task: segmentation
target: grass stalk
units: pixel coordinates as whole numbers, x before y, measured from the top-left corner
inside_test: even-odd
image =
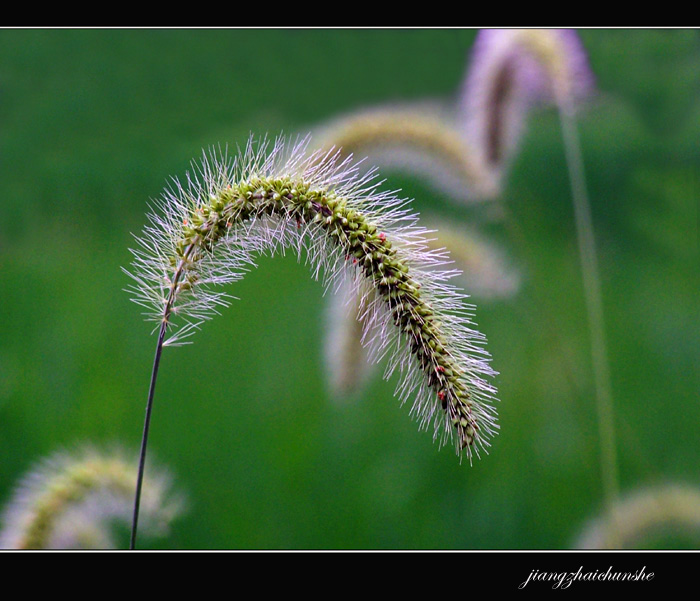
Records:
[[[572,102],[565,98],[559,100],[559,114],[572,195],[588,322],[590,337],[590,347],[596,402],[596,409],[601,450],[600,455],[600,466],[604,498],[607,508],[611,511],[619,493],[619,481],[616,448],[613,399],[610,379],[609,364],[605,332],[602,296],[591,209],[587,189],[582,155]]]

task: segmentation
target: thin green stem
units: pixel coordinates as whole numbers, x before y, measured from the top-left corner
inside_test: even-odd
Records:
[[[570,102],[564,100],[559,102],[559,111],[563,138],[572,191],[576,225],[591,345],[591,355],[596,395],[596,403],[601,450],[601,472],[604,495],[607,507],[611,509],[619,491],[613,404],[605,332],[601,289],[590,205],[587,192],[582,158],[573,109]]]
[[[139,461],[137,480],[133,512],[130,542],[130,550],[135,550],[140,501],[145,464],[146,452],[155,388],[165,334],[167,327],[167,321],[165,320],[161,323],[152,371],[147,402],[145,419],[142,437]]]
[[[191,244],[186,249],[173,277],[167,301],[164,309],[155,353],[150,382],[140,452],[132,521],[130,541],[130,550],[135,550],[137,532],[139,511],[145,465],[148,438],[156,383],[165,336],[174,302],[179,280],[193,247]]]

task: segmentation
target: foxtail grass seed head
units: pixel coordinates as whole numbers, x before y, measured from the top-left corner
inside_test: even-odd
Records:
[[[487,29],[479,32],[472,48],[471,58],[463,85],[461,102],[467,136],[475,148],[482,153],[482,160],[492,172],[494,178],[499,179],[506,168],[521,137],[529,109],[537,102],[553,102],[569,105],[592,90],[593,78],[580,39],[575,31],[555,29]]]
[[[493,196],[496,192],[480,154],[473,149],[457,124],[451,108],[421,104],[415,107],[399,105],[360,110],[338,118],[322,127],[315,137],[322,146],[340,148],[344,153],[359,156],[369,156],[374,164],[382,168],[399,169],[423,176],[439,189],[453,197],[465,200],[474,200]]]
[[[552,102],[560,104],[567,99],[573,102],[590,95],[594,87],[594,79],[585,50],[579,36],[575,30],[565,29],[521,29],[512,31],[512,43],[518,45],[527,56],[535,63],[531,65],[529,92],[535,100]]]
[[[592,520],[588,523],[574,544],[574,548],[583,549],[606,549],[623,548],[632,549],[643,543],[648,537],[665,533],[670,534],[675,532],[685,536],[692,534],[700,541],[700,488],[688,484],[668,483],[639,489],[621,498],[613,505],[611,513]]]
[[[234,158],[220,152],[207,152],[182,182],[175,179],[156,206],[134,252],[132,271],[134,300],[148,308],[148,317],[169,327],[168,344],[181,343],[230,300],[219,285],[240,279],[259,253],[291,250],[310,265],[313,276],[324,280],[326,290],[335,291],[348,280],[362,287],[366,321],[364,337],[372,360],[387,358],[387,373],[400,372],[397,394],[402,402],[412,398],[412,413],[424,428],[432,423],[435,437],[443,444],[452,438],[459,453],[463,449],[469,459],[487,449],[496,430],[495,389],[488,380],[494,376],[483,335],[475,330],[466,296],[450,283],[456,272],[450,268],[447,252],[429,249],[426,234],[406,200],[381,189],[374,170],[359,170],[357,163],[335,150],[308,153],[308,137],[292,145],[279,138],[273,142],[252,140]]]
[[[23,478],[4,510],[0,535],[0,548],[19,549],[103,549],[116,547],[111,530],[112,522],[120,521],[128,525],[136,478],[136,461],[121,451],[106,452],[84,447],[72,452],[59,452],[41,461]],[[173,493],[170,476],[163,469],[154,469],[144,483],[143,510],[145,532],[154,536],[166,535],[171,522],[183,509],[183,498]]]

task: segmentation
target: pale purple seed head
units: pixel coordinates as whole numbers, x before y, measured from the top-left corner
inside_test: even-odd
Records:
[[[567,87],[574,99],[590,94],[594,87],[594,77],[589,64],[588,57],[577,31],[572,29],[486,29],[479,31],[472,48],[468,75],[463,92],[475,93],[475,89],[484,85],[483,79],[495,78],[499,72],[507,69],[513,90],[525,95],[530,100],[553,101],[553,86],[559,84]]]
[[[479,31],[472,48],[468,71],[461,93],[461,109],[465,123],[467,136],[482,153],[486,165],[495,171],[502,170],[516,145],[523,130],[528,110],[535,104],[558,102],[574,102],[590,93],[593,88],[593,77],[584,48],[576,31],[567,29],[487,29]]]

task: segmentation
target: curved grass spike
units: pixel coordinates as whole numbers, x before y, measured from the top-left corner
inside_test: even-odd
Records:
[[[484,199],[494,197],[498,192],[496,183],[482,157],[462,133],[456,118],[448,112],[433,110],[429,107],[412,107],[398,106],[361,110],[337,119],[324,127],[318,134],[326,147],[342,148],[345,153],[358,155],[370,153],[373,159],[392,165],[398,164],[426,174],[436,185],[450,194],[460,198]]]
[[[3,528],[0,532],[0,548],[22,549],[111,548],[115,546],[109,527],[111,521],[118,520],[128,523],[136,473],[136,463],[119,450],[107,452],[85,447],[71,452],[58,452],[43,460],[23,478],[3,513]],[[171,490],[169,474],[158,468],[146,481],[144,500],[144,512],[148,529],[152,534],[163,534],[170,522],[182,510],[182,502]]]
[[[575,543],[573,548],[584,549],[633,549],[655,534],[675,532],[684,536],[692,536],[696,542],[700,533],[700,490],[697,486],[685,483],[666,483],[636,489],[616,500],[611,511],[606,508],[604,514],[588,522]]]
[[[398,368],[402,376],[396,390],[403,402],[413,396],[412,412],[424,427],[431,423],[442,445],[454,436],[458,454],[463,450],[471,462],[472,455],[486,449],[496,431],[495,388],[484,379],[493,375],[483,335],[472,328],[471,307],[464,302],[466,296],[448,282],[457,272],[439,268],[450,261],[445,251],[431,250],[416,217],[394,193],[381,191],[374,171],[361,173],[350,157],[342,158],[339,151],[307,153],[308,138],[289,146],[279,137],[271,148],[266,140],[256,145],[252,139],[233,161],[222,153],[207,153],[182,184],[176,180],[163,196],[134,252],[133,270],[135,301],[147,306],[160,327],[144,427],[142,459],[145,451],[156,376],[163,345],[181,341],[228,301],[226,294],[212,287],[239,279],[258,253],[282,251],[291,247],[312,266],[315,277],[323,277],[327,289],[335,289],[349,277],[363,292],[362,308],[366,315],[366,338],[374,361],[388,355],[387,376]],[[138,514],[138,485],[131,540],[134,547]]]
[[[482,164],[498,187],[520,141],[529,110],[537,104],[554,102],[558,104],[563,97],[573,101],[586,96],[592,88],[592,75],[576,32],[572,30],[522,29],[487,29],[479,31],[473,45],[469,66],[461,90],[458,113],[462,118],[465,136],[478,154]]]
[[[604,321],[603,304],[591,205],[588,196],[583,158],[576,123],[576,102],[592,91],[593,78],[583,46],[575,30],[547,29],[514,29],[510,30],[491,30],[480,32],[475,60],[478,85],[480,74],[499,73],[506,69],[521,80],[519,85],[529,87],[531,95],[552,98],[558,109],[571,189],[590,338],[590,349],[601,450],[601,470],[604,493],[610,512],[619,493],[619,484],[614,417],[614,407]]]

